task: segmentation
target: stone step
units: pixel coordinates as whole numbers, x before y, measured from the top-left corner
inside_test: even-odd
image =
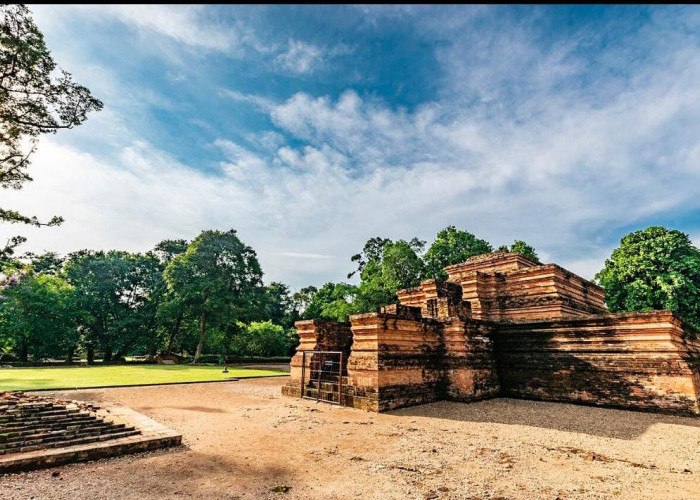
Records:
[[[18,410],[14,411],[7,411],[1,414],[0,415],[0,422],[4,422],[19,418],[39,418],[57,415],[66,415],[76,413],[80,411],[79,408],[75,407],[69,408],[64,407],[62,408],[47,408],[31,411],[22,411]]]
[[[95,417],[87,413],[80,415],[73,415],[68,417],[49,420],[41,420],[19,421],[8,424],[4,424],[0,425],[0,434],[5,433],[17,432],[46,427],[62,427],[75,425],[79,425],[86,421],[95,419]]]
[[[61,430],[75,430],[101,422],[101,420],[94,418],[83,418],[85,419],[70,420],[58,422],[53,422],[42,425],[36,424],[29,426],[0,430],[0,444],[18,436],[24,436],[34,434],[41,432],[45,432]]]
[[[44,449],[73,446],[77,445],[122,438],[139,434],[142,432],[132,427],[123,427],[116,429],[112,429],[106,432],[98,433],[92,433],[88,435],[82,435],[66,439],[59,439],[47,442],[40,440],[25,441],[20,443],[16,443],[16,446],[9,447],[5,449],[0,449],[0,454],[20,453]]]
[[[321,391],[319,399],[319,391],[316,389],[306,389],[303,396],[313,399],[318,399],[332,401],[337,401],[339,397],[338,391]]]
[[[73,419],[94,418],[90,413],[85,411],[83,412],[78,412],[65,415],[54,415],[50,418],[31,417],[23,418],[18,418],[11,421],[0,423],[0,429],[10,429],[30,425],[39,424],[39,425],[51,422],[65,421]]]
[[[6,430],[0,436],[0,443],[19,436],[25,436],[35,434],[41,432],[46,432],[64,430],[72,431],[91,426],[108,426],[112,424],[110,421],[106,421],[99,418],[92,417],[76,420],[58,422],[54,422],[44,425],[39,425],[35,424],[24,428],[18,428]]]
[[[52,440],[57,437],[66,436],[86,435],[94,433],[100,433],[107,430],[124,428],[126,424],[114,424],[98,420],[92,422],[86,422],[86,424],[73,429],[68,429],[62,428],[57,430],[41,429],[25,432],[32,432],[28,434],[18,434],[8,437],[4,442],[0,442],[0,449],[4,444],[6,448],[15,443],[20,443],[35,440],[41,440],[45,441]]]

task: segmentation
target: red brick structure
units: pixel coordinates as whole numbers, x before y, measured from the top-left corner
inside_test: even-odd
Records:
[[[447,267],[448,282],[442,283],[427,279],[420,286],[397,292],[400,305],[385,306],[380,312],[350,316],[350,324],[323,320],[300,321],[296,325],[302,342],[291,364],[291,378],[282,393],[300,397],[302,389],[302,350],[344,351],[341,383],[323,383],[321,387],[304,377],[304,394],[312,397],[316,391],[340,392],[338,399],[345,405],[379,412],[443,399],[466,401],[505,396],[700,415],[700,338],[697,332],[670,311],[616,314],[606,312],[604,291],[600,287],[554,264],[541,265],[518,254],[498,252],[471,258],[464,263]]]

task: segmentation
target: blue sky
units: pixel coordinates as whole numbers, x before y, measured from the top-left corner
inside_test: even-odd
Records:
[[[683,230],[700,243],[700,8],[681,6],[440,6],[35,6],[30,7],[56,61],[104,102],[106,107],[78,128],[42,138],[31,171],[35,181],[19,192],[4,192],[4,205],[46,217],[59,213],[67,219],[61,227],[21,231],[30,238],[24,249],[66,252],[85,247],[145,251],[164,238],[194,238],[203,228],[237,229],[242,240],[257,250],[267,281],[276,280],[298,287],[343,279],[353,266],[349,259],[370,236],[432,240],[439,229],[452,224],[499,245],[521,238],[534,245],[542,257],[591,279],[624,234],[656,223]]]

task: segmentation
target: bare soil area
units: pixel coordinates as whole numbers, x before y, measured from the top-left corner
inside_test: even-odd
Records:
[[[183,434],[183,446],[173,449],[40,471],[0,477],[0,498],[258,498],[297,499],[362,498],[472,499],[481,498],[545,499],[594,498],[700,498],[700,419],[510,399],[498,399],[468,404],[443,402],[380,414],[280,396],[280,388],[286,377],[210,384],[69,391],[53,393],[61,397],[126,405]]]

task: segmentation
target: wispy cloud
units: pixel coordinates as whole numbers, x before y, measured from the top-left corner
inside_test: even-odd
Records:
[[[233,109],[232,115],[254,114],[255,126],[242,127],[236,122],[210,120],[205,109],[190,121],[209,134],[204,148],[219,161],[176,159],[164,140],[159,148],[135,132],[131,125],[142,109],[170,110],[175,97],[118,81],[111,72],[92,67],[89,81],[105,89],[111,106],[70,135],[109,143],[101,152],[61,135],[42,140],[32,173],[37,180],[20,193],[6,193],[4,204],[47,217],[58,212],[68,220],[63,227],[30,231],[27,248],[65,251],[86,247],[146,250],[162,238],[195,236],[201,229],[234,227],[258,251],[268,278],[299,286],[343,279],[352,268],[349,258],[371,236],[432,239],[438,230],[452,223],[498,245],[522,238],[534,245],[544,260],[555,261],[591,278],[618,242],[621,228],[642,227],[655,216],[700,210],[696,186],[700,184],[700,43],[697,35],[700,18],[661,9],[642,27],[618,31],[616,25],[583,24],[566,36],[546,37],[542,27],[547,14],[532,8],[527,16],[505,15],[490,8],[437,10],[409,9],[369,9],[377,31],[403,22],[422,43],[432,44],[439,69],[433,77],[437,90],[414,106],[395,99],[391,93],[350,87],[340,76],[332,91],[323,86],[283,85],[278,81],[281,69],[303,81],[333,58],[339,39],[313,45],[289,37],[267,42],[266,63],[255,66],[238,64],[228,80],[211,88],[211,108]],[[229,34],[201,7],[131,12],[117,6],[108,14],[139,30],[202,50],[228,53],[243,44],[241,35]],[[266,90],[237,85],[238,74],[259,71]],[[192,76],[184,64],[173,75]],[[199,41],[210,30],[222,36]],[[691,230],[700,244],[697,225]],[[190,140],[176,136],[171,143]]]
[[[274,108],[276,104],[270,99],[254,94],[245,94],[238,91],[227,89],[222,89],[218,92],[220,96],[232,99],[236,101],[248,103],[258,107],[263,111],[268,112]]]
[[[335,259],[335,256],[310,253],[282,252],[281,255],[291,257],[306,259]]]
[[[234,53],[239,50],[242,42],[240,33],[235,27],[222,25],[211,18],[206,7],[195,5],[111,5],[89,6],[72,5],[74,6],[37,6],[32,8],[42,26],[49,27],[63,21],[67,8],[73,16],[81,16],[94,21],[108,22],[116,20],[125,24],[143,34],[154,34],[168,38],[187,46],[210,50]]]
[[[282,69],[289,72],[299,74],[305,74],[310,73],[322,67],[335,57],[352,53],[352,49],[348,46],[343,44],[337,45],[331,48],[323,46],[319,46],[299,40],[289,39],[285,50],[278,54],[275,58],[275,63]]]

